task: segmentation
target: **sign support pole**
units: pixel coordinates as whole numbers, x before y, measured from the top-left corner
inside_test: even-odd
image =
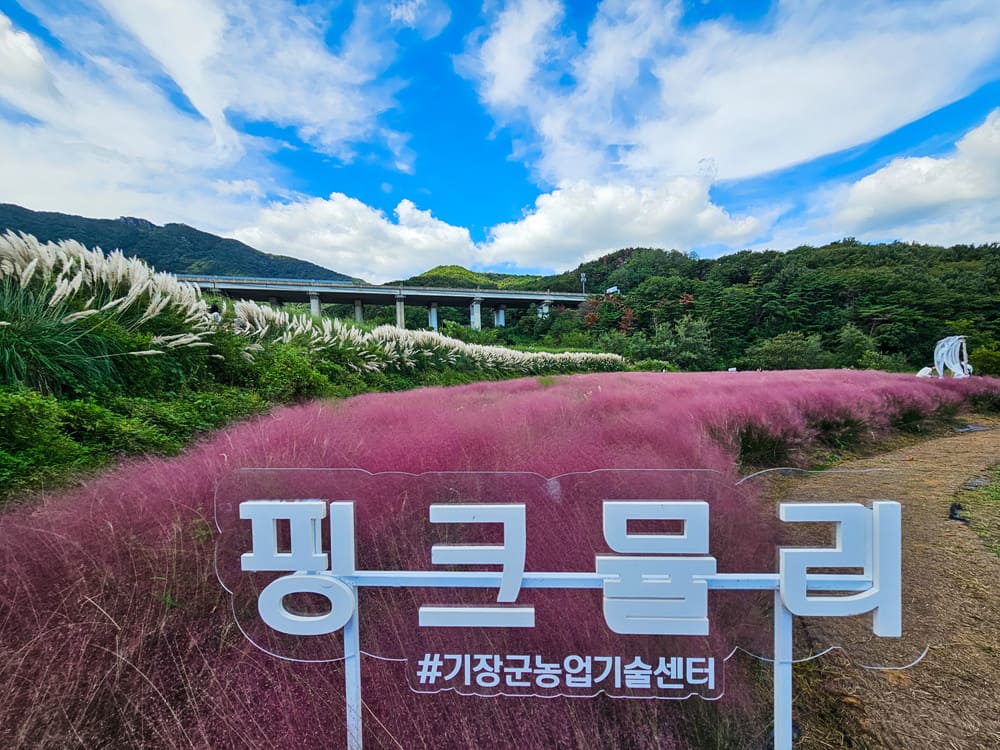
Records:
[[[362,750],[362,707],[361,684],[361,659],[358,606],[344,627],[345,681],[347,736],[347,750]],[[351,586],[357,602],[358,590],[356,586]]]
[[[774,651],[773,674],[773,722],[774,750],[792,750],[792,662],[793,620],[792,613],[785,608],[779,589],[774,594]]]

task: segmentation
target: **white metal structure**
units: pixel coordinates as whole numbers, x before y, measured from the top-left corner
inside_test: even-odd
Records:
[[[937,371],[939,379],[945,377],[945,369],[950,369],[956,378],[968,377],[972,373],[972,368],[969,364],[965,336],[951,336],[937,341],[934,353],[934,366]]]

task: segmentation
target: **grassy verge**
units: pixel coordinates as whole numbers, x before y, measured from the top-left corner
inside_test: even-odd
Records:
[[[1000,464],[990,469],[987,475],[978,479],[986,483],[971,489],[966,489],[958,495],[958,502],[962,505],[961,514],[970,520],[969,526],[982,540],[985,546],[993,553],[1000,556]]]
[[[508,378],[514,375],[480,370],[430,369],[408,372],[376,372],[356,373],[313,366],[300,357],[279,355],[259,364],[254,378],[242,386],[213,383],[207,388],[185,387],[152,395],[101,394],[97,397],[74,398],[44,394],[25,387],[0,387],[0,506],[32,492],[66,486],[131,455],[174,455],[207,433],[268,411],[276,406],[314,398],[343,398],[363,393],[401,391],[424,386],[445,386]]]

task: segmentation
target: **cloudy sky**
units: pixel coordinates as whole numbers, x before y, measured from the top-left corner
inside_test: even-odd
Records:
[[[158,223],[178,221],[376,282],[405,277],[441,263],[515,272],[558,272],[616,248],[639,245],[679,249],[710,257],[740,249],[818,244],[848,236],[945,244],[1000,242],[1000,13],[995,0],[904,1],[530,0],[0,0],[0,201],[96,217],[141,216]]]

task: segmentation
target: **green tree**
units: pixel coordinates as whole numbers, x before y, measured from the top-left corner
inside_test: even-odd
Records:
[[[716,356],[712,345],[709,325],[707,321],[689,314],[684,316],[673,325],[664,324],[657,327],[651,343],[651,357],[671,362],[684,370],[700,370],[711,369],[715,364]]]
[[[868,352],[873,352],[877,350],[874,339],[863,332],[853,324],[849,323],[841,328],[837,333],[835,349],[835,363],[842,367],[858,367],[864,355]]]
[[[748,348],[745,357],[745,362],[748,367],[768,370],[791,369],[816,369],[828,367],[833,363],[831,355],[823,348],[821,338],[817,333],[809,336],[797,331],[790,331],[773,337]]]

